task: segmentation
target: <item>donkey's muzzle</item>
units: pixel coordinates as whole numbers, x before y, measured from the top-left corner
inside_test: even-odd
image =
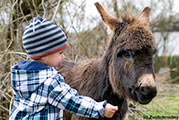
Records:
[[[150,87],[146,86],[148,87],[140,87],[138,92],[135,94],[137,94],[138,102],[142,104],[147,104],[157,95],[157,91],[156,87]]]
[[[157,90],[153,74],[146,74],[142,75],[139,79],[139,83],[138,85],[139,85],[135,90],[135,94],[137,98],[137,101],[142,104],[146,104],[150,102],[157,94]]]

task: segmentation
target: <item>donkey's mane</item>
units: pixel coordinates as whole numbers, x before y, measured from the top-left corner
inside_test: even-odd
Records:
[[[129,24],[130,23],[132,23],[137,20],[137,17],[133,15],[128,11],[124,13],[121,15],[121,17],[122,21]]]

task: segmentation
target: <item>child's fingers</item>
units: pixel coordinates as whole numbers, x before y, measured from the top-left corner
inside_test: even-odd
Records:
[[[112,110],[117,111],[118,110],[118,106],[114,106]]]

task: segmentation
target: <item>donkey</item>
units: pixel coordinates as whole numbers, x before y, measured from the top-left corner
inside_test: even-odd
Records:
[[[142,104],[147,104],[156,96],[157,92],[155,81],[154,69],[153,64],[153,55],[156,50],[156,47],[153,35],[149,27],[149,18],[150,8],[148,7],[145,8],[138,17],[133,15],[128,12],[121,16],[121,20],[118,19],[112,16],[97,2],[95,4],[103,20],[107,25],[113,31],[113,35],[111,40],[103,56],[97,59],[88,59],[78,63],[74,63],[66,61],[64,61],[58,70],[62,75],[67,83],[73,88],[77,89],[79,92],[79,94],[89,96],[98,101],[106,100],[113,105],[117,105],[119,109],[110,120],[119,120],[123,119],[128,108],[127,103],[127,99],[130,98]],[[90,118],[85,118],[80,116],[74,115],[70,115],[70,113],[65,113],[64,120],[94,120]],[[110,118],[98,118],[101,120],[106,120]]]

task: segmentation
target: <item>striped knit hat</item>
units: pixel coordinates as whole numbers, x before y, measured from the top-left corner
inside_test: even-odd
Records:
[[[22,41],[23,39],[23,46],[25,49],[30,58],[34,59],[38,59],[45,56],[56,52],[62,50],[68,46],[67,39],[65,33],[61,30],[62,29],[47,19],[44,19],[38,16],[31,20],[29,25],[26,26],[23,36]]]

